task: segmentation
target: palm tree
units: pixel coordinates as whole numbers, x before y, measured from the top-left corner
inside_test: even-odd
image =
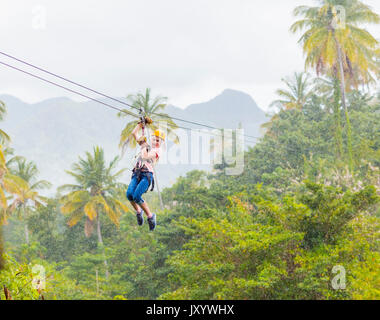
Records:
[[[26,188],[26,182],[22,179],[11,173],[8,167],[12,162],[13,159],[17,159],[17,157],[12,158],[11,160],[7,160],[7,156],[12,153],[11,148],[5,148],[3,152],[3,147],[0,143],[0,211],[0,225],[6,223],[7,218],[10,213],[8,209],[8,201],[12,196],[15,190],[18,190],[18,188]],[[7,198],[6,193],[9,193]]]
[[[11,139],[10,138],[7,133],[0,129],[0,144],[5,144],[9,143]],[[5,104],[1,101],[0,102],[0,121],[3,121],[6,113],[6,108]]]
[[[27,219],[34,207],[40,207],[47,199],[39,194],[38,190],[46,189],[51,187],[51,183],[45,180],[37,180],[38,170],[36,164],[33,162],[27,162],[27,160],[23,158],[16,158],[9,170],[12,175],[12,182],[17,182],[7,186],[7,191],[14,195],[13,203],[8,208],[8,213],[10,214],[16,212],[18,216],[23,218],[24,222],[24,228],[26,244],[29,244],[29,232]]]
[[[283,78],[282,80],[285,84],[287,88],[285,89],[277,89],[276,94],[281,98],[274,101],[270,104],[270,107],[277,107],[281,110],[290,110],[294,109],[300,111],[304,108],[305,104],[309,101],[312,96],[313,92],[311,89],[310,75],[306,73],[302,72],[299,73],[295,72],[292,78]],[[274,114],[269,122],[263,124],[261,127],[267,130],[268,133],[270,133],[274,121],[278,119],[278,113]]]
[[[24,157],[20,156],[15,156],[14,153],[14,149],[8,146],[6,146],[3,151],[4,156],[6,161],[6,166],[9,168],[17,161],[24,159],[25,159]]]
[[[134,108],[141,111],[141,113],[136,113],[126,109],[118,113],[119,117],[131,116],[133,119],[128,122],[122,131],[119,146],[124,151],[127,146],[134,148],[136,147],[136,142],[132,137],[132,132],[140,120],[140,116],[144,115],[152,119],[153,123],[146,126],[149,135],[149,130],[155,130],[158,128],[167,132],[167,136],[175,143],[179,143],[179,139],[174,130],[178,128],[178,127],[168,114],[162,112],[165,108],[167,99],[166,97],[158,96],[154,98],[151,97],[151,92],[150,88],[146,88],[145,94],[140,93],[128,95],[127,99],[129,100]],[[162,209],[163,208],[163,204],[158,182],[156,171],[154,170],[156,185]]]
[[[294,11],[294,15],[302,17],[302,19],[294,23],[290,29],[293,33],[306,29],[299,41],[303,46],[306,57],[305,68],[315,68],[318,75],[323,74],[333,74],[335,78],[340,79],[341,101],[345,112],[347,128],[347,143],[350,169],[353,170],[352,147],[351,129],[346,100],[346,89],[359,83],[368,83],[374,80],[373,75],[379,73],[378,57],[379,53],[379,42],[367,31],[357,26],[363,23],[379,23],[380,17],[372,11],[370,7],[357,0],[320,0],[320,7],[299,6]],[[344,9],[345,13],[344,22],[338,21],[337,8]]]
[[[299,73],[295,72],[292,79],[286,78],[281,80],[286,84],[287,89],[277,89],[276,94],[281,98],[270,103],[270,107],[277,106],[286,110],[294,109],[298,110],[302,110],[304,106],[310,99],[313,93],[311,89],[310,76],[309,74],[302,72]]]
[[[165,108],[167,99],[166,97],[158,96],[154,98],[151,97],[151,92],[150,88],[146,88],[145,94],[140,93],[127,95],[127,98],[135,109],[141,110],[142,114],[132,111],[124,109],[116,115],[120,117],[132,117],[133,119],[128,122],[122,131],[120,139],[119,147],[124,147],[128,145],[133,148],[136,147],[136,143],[132,136],[132,132],[140,120],[141,114],[145,115],[153,120],[152,124],[147,124],[147,128],[154,130],[158,128],[167,131],[167,135],[176,143],[180,141],[174,130],[178,128],[178,127],[168,114],[162,112]]]
[[[100,214],[105,213],[108,218],[117,226],[119,226],[119,219],[123,212],[129,211],[128,207],[119,200],[117,195],[120,184],[116,181],[125,170],[124,168],[115,173],[113,173],[120,157],[115,157],[107,167],[106,165],[103,148],[95,147],[93,151],[93,155],[86,151],[86,159],[79,158],[79,162],[72,165],[72,171],[65,171],[74,178],[77,184],[67,184],[58,188],[58,191],[71,191],[61,198],[62,207],[61,210],[63,214],[69,215],[68,225],[71,227],[75,225],[84,217],[86,218],[84,231],[87,238],[91,235],[96,220],[98,242],[103,252],[107,280],[109,275],[108,268],[101,231]]]

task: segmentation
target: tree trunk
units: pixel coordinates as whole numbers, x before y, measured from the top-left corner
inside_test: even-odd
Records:
[[[336,152],[337,159],[341,160],[343,155],[342,131],[341,119],[340,102],[340,95],[341,97],[339,81],[337,78],[334,78],[334,102],[333,100],[334,105],[333,112],[334,110],[335,130]]]
[[[4,284],[3,287],[5,298],[7,300],[12,300],[12,297],[7,287],[6,288]]]
[[[106,259],[105,250],[102,238],[101,231],[100,220],[99,213],[97,216],[97,231],[98,241],[102,249],[103,253],[105,269],[105,275],[107,281],[109,277],[108,264]]]
[[[338,60],[340,73],[341,83],[341,87],[342,103],[345,111],[345,115],[347,127],[347,143],[349,163],[349,167],[351,174],[353,171],[353,166],[352,147],[352,143],[351,128],[348,111],[346,101],[345,79],[344,73],[343,60],[341,47],[334,34],[334,39],[336,44],[338,56]]]
[[[23,214],[24,224],[24,228],[26,244],[29,245],[29,232],[28,227],[26,213],[26,209],[24,204],[23,207]]]

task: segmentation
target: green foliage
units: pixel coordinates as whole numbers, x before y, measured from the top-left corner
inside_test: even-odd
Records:
[[[186,221],[187,232],[191,232],[193,237],[184,247],[182,251],[177,251],[169,258],[169,262],[175,271],[169,277],[174,290],[160,297],[164,299],[266,299],[280,297],[278,287],[282,285],[287,273],[287,265],[286,261],[288,257],[296,247],[302,236],[301,234],[292,233],[277,226],[262,225],[254,222],[251,215],[239,209],[235,209],[225,218],[218,221],[207,219],[203,221],[190,220]],[[175,288],[177,283],[181,284],[179,288]]]
[[[3,290],[4,286],[9,292],[12,300],[37,300],[42,299],[49,300],[94,299],[103,297],[98,295],[87,287],[78,285],[72,280],[58,270],[56,265],[47,263],[46,260],[35,259],[28,263],[19,263],[9,255],[5,255],[5,266],[4,270],[0,271],[0,284]],[[2,289],[0,295],[0,300],[5,299],[5,295]],[[40,289],[37,291],[37,281],[39,278],[41,282]]]
[[[39,293],[32,287],[33,275],[31,266],[27,264],[19,264],[12,258],[5,254],[5,268],[0,271],[0,284],[3,290],[4,287],[8,289],[11,295],[12,299],[17,300],[35,300],[39,298]],[[4,293],[2,289],[0,292],[0,299],[4,300],[6,298]]]
[[[353,219],[362,212],[371,208],[380,201],[373,186],[368,186],[356,193],[348,191],[344,193],[340,190],[333,187],[328,187],[311,183],[306,183],[307,191],[300,196],[300,200],[312,210],[309,216],[303,222],[302,227],[305,234],[305,247],[312,247],[317,246],[323,243],[328,244],[334,244],[347,223]]]
[[[363,277],[348,277],[352,288],[344,292],[331,289],[332,270],[335,265],[343,265],[349,270],[357,272],[356,266],[366,266],[369,272],[368,277],[375,281],[377,277],[375,270],[379,255],[377,246],[374,226],[369,227],[368,221],[374,221],[370,215],[372,207],[380,200],[372,186],[355,193],[348,191],[344,193],[339,189],[306,182],[305,191],[298,200],[295,196],[285,196],[280,202],[276,203],[263,199],[257,202],[257,209],[250,208],[237,199],[224,218],[198,220],[189,218],[182,220],[183,230],[192,236],[190,241],[168,259],[173,271],[169,276],[171,290],[160,297],[164,299],[340,299],[356,297],[363,298],[362,293],[357,292]],[[367,297],[378,298],[378,286],[376,282],[367,283],[368,290]],[[359,226],[366,226],[361,230],[353,230]],[[351,241],[354,234],[357,240]]]
[[[41,294],[47,299],[379,299],[379,250],[378,237],[380,210],[379,200],[380,128],[379,105],[359,94],[353,94],[349,97],[352,108],[351,116],[353,133],[358,139],[353,145],[356,171],[353,175],[347,170],[347,159],[337,157],[336,115],[329,106],[328,99],[312,95],[300,110],[283,110],[272,120],[270,130],[256,146],[245,154],[245,170],[241,176],[225,176],[222,166],[213,174],[197,171],[189,172],[163,191],[165,210],[157,210],[159,202],[156,193],[148,193],[146,199],[158,214],[158,226],[154,233],[147,232],[147,225],[137,227],[135,214],[126,211],[121,212],[118,229],[107,215],[101,214],[99,221],[102,227],[102,245],[96,233],[86,237],[83,231],[87,222],[83,219],[70,228],[67,224],[71,218],[61,214],[60,196],[48,199],[45,206],[34,208],[26,221],[30,230],[30,243],[26,246],[23,239],[23,223],[12,216],[4,227],[7,253],[7,265],[0,277],[15,299],[37,299],[42,297],[30,286],[32,265],[40,264],[46,269],[46,287]],[[104,195],[126,204],[126,186],[114,180]],[[343,266],[346,271],[346,290],[335,290],[332,285],[334,266]],[[87,170],[82,160],[81,183],[98,181],[93,186],[100,186],[104,182],[99,175],[93,180],[95,170]],[[98,172],[104,172],[99,165]]]
[[[10,148],[0,153],[1,222],[7,223],[3,228],[5,241],[0,243],[0,269],[3,258],[5,265],[0,272],[0,287],[5,286],[13,299],[254,299],[371,299],[380,300],[380,253],[379,240],[380,218],[380,99],[355,89],[351,82],[346,104],[342,77],[339,77],[337,50],[327,31],[312,42],[308,34],[303,35],[308,65],[315,67],[327,77],[313,80],[303,73],[296,73],[293,81],[284,80],[287,90],[278,90],[279,100],[273,102],[282,108],[265,126],[267,132],[254,147],[245,152],[244,173],[238,176],[229,176],[224,173],[227,163],[216,166],[212,174],[200,171],[189,172],[163,191],[165,210],[159,210],[157,193],[147,193],[145,198],[157,216],[158,224],[155,232],[148,232],[147,220],[142,227],[137,226],[134,211],[127,207],[125,193],[127,185],[118,181],[123,170],[114,173],[118,157],[106,165],[104,152],[99,146],[77,162],[69,173],[77,183],[63,186],[58,191],[70,191],[69,195],[44,198],[45,206],[30,203],[38,195],[20,182],[20,176],[37,189],[47,186],[47,182],[36,182],[35,175],[38,171],[34,164],[16,156],[9,160]],[[321,23],[323,31],[332,17],[331,4],[340,2],[350,10],[355,7],[360,14],[351,16],[348,27],[353,33],[346,35],[359,39],[359,47],[366,38],[372,42],[370,35],[352,28],[354,19],[375,21],[378,17],[357,1],[321,1],[323,8],[299,7],[295,13],[308,18],[295,24],[293,30],[306,27],[318,33],[315,23]],[[150,90],[129,97],[134,106],[142,109],[164,128],[172,132],[172,139],[176,142],[176,126],[168,116],[160,112],[165,108],[165,97],[151,99]],[[345,57],[351,59],[351,81],[368,82],[371,75],[360,63],[369,59],[355,53],[357,46],[349,46],[342,49]],[[335,289],[332,284],[336,276],[333,269],[338,266],[345,269],[345,289]],[[33,268],[38,265],[45,271],[45,287],[39,291],[32,285],[37,276]],[[121,134],[120,147],[132,142],[129,137],[138,120],[128,123]],[[28,214],[16,216],[12,210],[21,201],[29,206]],[[138,114],[127,111],[120,114],[139,118]],[[0,102],[0,121],[6,111]],[[25,245],[24,236],[30,233],[30,241]],[[345,33],[338,40],[343,46]],[[7,173],[7,166],[18,178]],[[330,72],[322,72],[322,63]],[[8,208],[8,199],[16,205]],[[0,129],[0,140],[6,137]],[[90,233],[96,225],[98,233]],[[367,58],[375,52],[370,48]],[[2,290],[0,299],[6,298]],[[322,22],[312,17],[322,17]],[[24,233],[24,225],[30,232]]]
[[[4,265],[3,253],[4,249],[3,246],[3,241],[2,226],[0,226],[0,270],[2,269]]]

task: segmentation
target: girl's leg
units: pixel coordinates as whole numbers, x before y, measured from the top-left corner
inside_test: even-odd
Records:
[[[142,209],[138,204],[133,201],[130,201],[131,205],[132,205],[136,212],[136,213],[140,213]]]
[[[144,203],[140,204],[141,207],[144,211],[148,218],[151,218],[152,216],[152,214],[146,202],[142,202]]]
[[[142,212],[141,211],[141,209],[139,205],[134,201],[134,197],[133,196],[136,189],[138,185],[138,182],[136,177],[132,176],[132,178],[128,187],[126,194],[127,199],[128,199],[133,207],[136,211],[138,213]]]
[[[149,182],[147,178],[145,177],[143,178],[142,178],[140,182],[135,189],[134,193],[133,194],[133,201],[139,206],[143,209],[148,218],[152,218],[152,214],[148,206],[144,200],[142,199],[142,195],[148,190],[149,186]]]

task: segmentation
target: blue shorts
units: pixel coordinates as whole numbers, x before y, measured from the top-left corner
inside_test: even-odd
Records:
[[[131,181],[128,187],[126,194],[127,199],[134,202],[138,204],[140,204],[144,203],[144,199],[143,201],[142,196],[148,189],[150,184],[147,176],[143,175],[142,174],[141,179],[139,182],[136,174],[133,174],[132,177]],[[149,172],[148,171],[147,175],[150,175],[150,181],[154,180],[153,179],[153,173]]]

